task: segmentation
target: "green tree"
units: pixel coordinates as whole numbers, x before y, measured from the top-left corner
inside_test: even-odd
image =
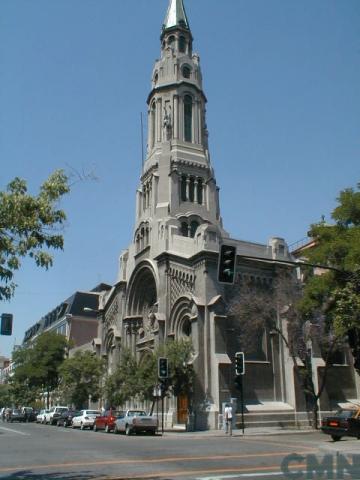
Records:
[[[141,383],[142,379],[142,375],[140,373],[141,369],[140,369],[137,361],[128,349],[124,349],[122,352],[120,362],[115,371],[106,378],[105,385],[105,393],[107,404],[110,406],[117,406],[122,405],[127,401],[141,394],[142,387]],[[146,356],[152,360],[152,355]]]
[[[36,265],[48,269],[52,264],[52,258],[48,249],[63,249],[63,237],[60,230],[66,218],[65,212],[57,207],[58,202],[63,195],[69,192],[68,178],[62,170],[57,170],[42,184],[38,195],[33,196],[28,193],[26,181],[17,177],[8,184],[6,191],[0,193],[0,300],[10,299],[14,293],[16,285],[13,281],[14,273],[21,267],[21,259],[27,256],[34,259]]]
[[[168,358],[169,364],[169,378],[167,384],[170,391],[177,396],[181,394],[191,394],[192,392],[194,372],[190,364],[191,359],[194,351],[191,341],[187,339],[182,339],[175,341],[168,341],[165,345],[164,352],[164,356]],[[160,350],[157,356],[162,356],[162,351]]]
[[[334,336],[340,339],[347,335],[355,358],[355,367],[360,373],[360,352],[359,347],[360,329],[360,185],[358,183],[357,190],[349,188],[342,191],[337,199],[338,204],[331,214],[334,224],[327,224],[324,220],[311,226],[309,236],[313,238],[315,246],[306,251],[306,260],[311,263],[323,265],[328,268],[319,275],[314,275],[310,271],[305,286],[303,299],[299,305],[303,314],[309,318],[320,313],[326,316],[328,330],[332,332]]]
[[[272,285],[257,284],[253,282],[240,284],[237,288],[229,289],[228,295],[229,315],[234,335],[238,340],[237,348],[244,351],[246,357],[255,360],[265,360],[261,346],[261,338],[267,338],[268,334],[278,335],[292,359],[295,375],[304,395],[307,407],[312,414],[312,423],[314,427],[318,428],[318,402],[325,388],[329,369],[332,364],[333,354],[343,343],[329,331],[324,315],[318,315],[310,320],[304,316],[298,306],[302,298],[302,285],[298,280],[292,267],[286,271],[283,267],[277,271]],[[313,383],[313,367],[312,362],[313,350],[308,348],[309,343],[313,346],[318,355],[322,356],[325,366],[318,386]],[[299,366],[298,358],[303,363]],[[263,337],[265,330],[267,335]]]
[[[192,390],[193,371],[189,364],[193,352],[193,348],[190,341],[186,340],[180,340],[178,341],[169,341],[153,353],[148,353],[138,362],[134,357],[129,350],[124,350],[122,354],[121,360],[117,368],[112,374],[107,377],[105,384],[105,395],[109,404],[118,406],[123,404],[128,400],[136,398],[143,400],[153,400],[153,388],[159,383],[157,367],[159,357],[167,357],[169,362],[169,377],[164,385],[163,393],[164,395],[171,392],[178,396],[181,393],[188,393]]]
[[[51,331],[42,333],[38,336],[32,345],[28,346],[22,346],[13,352],[13,359],[15,366],[13,375],[9,381],[12,386],[16,401],[20,404],[26,404],[33,403],[40,393],[47,393],[47,407],[49,407],[49,401],[50,393],[58,388],[60,379],[59,374],[59,369],[64,360],[66,351],[69,345],[67,339],[62,335]]]
[[[66,359],[59,368],[60,382],[59,390],[64,400],[68,404],[74,404],[76,409],[86,408],[90,397],[93,401],[97,401],[101,394],[101,381],[104,370],[104,364],[103,360],[88,351],[82,352],[78,351],[71,357]]]
[[[0,408],[5,407],[9,407],[13,404],[12,397],[12,393],[10,385],[6,384],[0,384]]]

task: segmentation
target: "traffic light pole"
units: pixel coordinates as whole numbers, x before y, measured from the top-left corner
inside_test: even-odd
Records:
[[[243,375],[238,375],[236,378],[236,383],[238,388],[240,392],[241,412],[242,434],[244,435],[245,426],[244,423],[244,404],[243,385]]]
[[[162,408],[161,406],[162,414],[162,437],[164,434],[164,405],[165,389],[165,384],[162,380],[161,385],[161,392]]]

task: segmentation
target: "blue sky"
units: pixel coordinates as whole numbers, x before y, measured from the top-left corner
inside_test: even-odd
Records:
[[[15,279],[18,286],[14,300],[0,304],[0,312],[14,313],[14,336],[0,338],[0,355],[9,355],[14,344],[22,342],[24,331],[77,290],[88,290],[101,281],[111,283],[116,280],[119,253],[131,242],[134,221],[135,195],[141,168],[140,113],[145,112],[152,68],[160,50],[159,35],[169,0],[0,0],[0,190],[16,175],[27,179],[31,193],[57,168],[95,173],[99,181],[78,182],[61,205],[69,216],[64,230],[65,250],[55,254],[54,267],[46,272],[25,260]],[[184,0],[194,39],[194,48],[200,55],[208,104],[207,113],[211,157],[220,191],[221,211],[225,227],[234,238],[266,243],[270,236],[282,236],[290,244],[304,237],[310,224],[319,220],[323,214],[329,219],[339,191],[360,182],[360,1],[353,0]]]

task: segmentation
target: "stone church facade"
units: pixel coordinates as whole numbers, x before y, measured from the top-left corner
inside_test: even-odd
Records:
[[[218,282],[217,275],[219,250],[223,242],[237,247],[236,278],[252,278],[260,282],[271,282],[281,261],[292,260],[285,241],[280,238],[271,238],[268,244],[249,243],[231,238],[224,228],[220,214],[219,191],[210,158],[206,120],[206,98],[202,85],[202,76],[199,56],[193,52],[193,39],[182,0],[170,0],[161,35],[161,57],[155,62],[148,99],[148,128],[147,153],[136,194],[136,219],[132,242],[120,257],[118,281],[111,290],[104,293],[100,303],[102,321],[98,336],[93,342],[98,354],[107,358],[109,374],[113,371],[120,360],[122,348],[129,348],[140,362],[159,345],[169,339],[189,338],[195,351],[192,363],[197,378],[193,401],[195,429],[218,428],[224,402],[239,396],[234,387],[234,354],[239,349],[226,313],[224,297],[224,285]],[[245,398],[248,412],[292,415],[296,409],[296,388],[291,361],[277,336],[265,332],[261,340],[262,356],[246,361]],[[167,426],[185,422],[183,411],[189,400],[173,398],[167,401]]]

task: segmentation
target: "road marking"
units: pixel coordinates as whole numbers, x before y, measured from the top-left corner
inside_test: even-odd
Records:
[[[238,469],[230,468],[225,468],[203,469],[184,471],[185,470],[177,471],[164,471],[154,472],[147,474],[137,474],[129,476],[125,475],[120,476],[104,477],[98,477],[97,480],[131,480],[136,478],[152,480],[156,478],[163,479],[167,479],[167,477],[187,477],[191,475],[198,475],[208,473],[217,473],[221,476],[209,477],[210,478],[215,480],[226,477],[220,474],[225,472],[232,472],[232,474],[227,476],[229,478],[234,478],[244,476],[254,475],[259,476],[259,475],[266,476],[282,473],[273,470],[278,469],[279,465],[272,465],[274,466],[254,467],[246,467]],[[305,468],[306,464],[298,464],[296,468]],[[205,480],[207,477],[195,477],[199,480]],[[235,472],[249,472],[247,473],[237,473]],[[298,473],[297,469],[294,473]]]
[[[212,461],[232,459],[247,459],[253,457],[257,458],[262,457],[283,457],[289,454],[287,452],[271,452],[265,453],[227,455],[222,455],[212,456],[210,459],[208,456],[180,457],[162,457],[147,459],[140,459],[142,458],[132,459],[101,460],[95,461],[81,461],[65,463],[44,464],[34,465],[19,465],[12,467],[0,467],[0,472],[8,472],[20,469],[26,470],[37,469],[58,468],[60,467],[65,468],[114,465],[132,465],[130,464],[142,465],[158,463],[168,463],[184,461],[190,462],[203,460]],[[221,473],[225,471],[240,471],[236,468],[227,468],[205,470],[203,471],[206,472],[212,472]],[[258,467],[256,468],[249,467],[241,469],[241,470],[246,472],[255,470],[256,472],[263,469]],[[280,467],[278,465],[270,467],[264,467],[266,470]],[[204,470],[189,472],[192,473],[200,473]],[[184,475],[188,473],[183,471]]]
[[[14,433],[25,436],[30,436],[30,434],[28,433],[21,432],[16,430],[4,427],[0,427],[0,430],[2,430]]]
[[[274,471],[276,472],[270,472],[266,473],[262,472],[254,473],[245,473],[239,474],[225,475],[219,476],[213,477],[215,476],[207,477],[199,477],[195,480],[222,480],[235,478],[254,477],[262,477],[267,476],[284,475],[283,472],[279,471]]]

